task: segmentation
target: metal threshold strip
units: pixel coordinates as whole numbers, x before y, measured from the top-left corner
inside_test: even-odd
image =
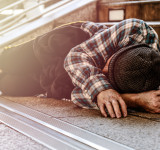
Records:
[[[55,149],[59,150],[63,149],[68,150],[91,150],[95,149],[102,150],[134,150],[131,148],[111,140],[90,132],[65,122],[52,117],[48,115],[34,110],[1,97],[0,100],[0,121],[5,124],[16,130],[29,137],[50,149]]]

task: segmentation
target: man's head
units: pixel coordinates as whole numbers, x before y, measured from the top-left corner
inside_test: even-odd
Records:
[[[140,92],[157,89],[157,88],[160,84],[160,54],[156,51],[145,44],[138,44],[126,47],[125,47],[121,49],[113,55],[110,61],[108,68],[108,75],[109,81],[113,87],[114,88],[118,91],[124,93],[129,92],[133,93],[134,92]]]

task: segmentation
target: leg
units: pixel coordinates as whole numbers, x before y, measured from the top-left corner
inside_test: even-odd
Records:
[[[33,50],[33,41],[30,41],[26,43],[18,46],[17,47],[13,47],[9,49],[5,50],[0,55],[0,69],[4,72],[8,74],[23,74],[36,72],[40,70],[40,65],[35,56]]]
[[[0,92],[1,90],[3,95],[14,96],[32,96],[34,95],[43,93],[44,91],[40,86],[40,84],[33,79],[33,78],[28,75],[23,76],[13,75],[7,75],[3,77],[0,81]]]
[[[0,90],[4,95],[15,96],[29,96],[41,93],[42,92],[43,92],[42,88],[41,88],[39,83],[34,80],[33,75],[36,74],[40,75],[41,68],[39,63],[34,55],[33,50],[33,41],[29,41],[31,42],[28,42],[19,46],[15,47],[5,50],[4,51],[0,56],[0,70],[2,70],[2,74],[0,74]]]

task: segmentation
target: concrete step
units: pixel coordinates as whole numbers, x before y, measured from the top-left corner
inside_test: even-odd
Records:
[[[151,114],[143,112],[134,111],[129,110],[129,114],[127,118],[115,119],[111,119],[110,117],[106,118],[102,117],[99,111],[97,110],[93,110],[83,109],[76,106],[71,102],[53,99],[51,98],[47,98],[25,97],[6,97],[7,99],[25,106],[38,111],[49,115],[53,117],[69,123],[89,131],[110,139],[122,144],[126,145],[136,150],[156,150],[160,149],[160,137],[159,139],[160,131],[160,115],[158,114]],[[15,140],[17,139],[13,139],[13,141]]]

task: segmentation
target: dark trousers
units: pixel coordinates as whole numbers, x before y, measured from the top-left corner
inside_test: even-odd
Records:
[[[3,95],[16,96],[31,96],[40,93],[44,92],[44,91],[41,87],[39,81],[39,75],[41,71],[41,67],[33,52],[33,41],[31,41],[26,43],[19,46],[15,47],[5,50],[4,51],[0,56],[0,70],[1,68],[2,72],[0,75],[0,91],[2,91]]]

